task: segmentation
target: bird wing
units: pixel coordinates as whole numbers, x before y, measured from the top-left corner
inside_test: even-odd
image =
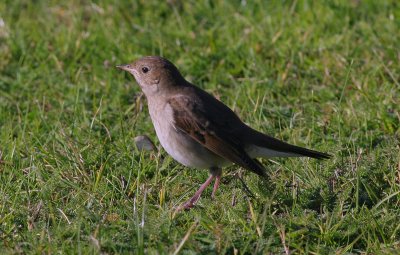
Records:
[[[173,111],[174,127],[179,130],[185,133],[205,147],[209,150],[218,155],[247,169],[252,171],[261,176],[266,176],[265,170],[261,164],[256,160],[251,158],[246,152],[240,137],[240,130],[243,126],[237,116],[227,107],[214,98],[206,105],[204,99],[199,103],[200,98],[184,96],[180,95],[169,99],[168,102]]]

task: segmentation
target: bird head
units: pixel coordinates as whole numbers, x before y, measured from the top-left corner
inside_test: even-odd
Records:
[[[178,70],[171,62],[164,58],[157,56],[148,56],[139,59],[130,64],[115,66],[118,68],[128,72],[133,75],[138,84],[146,96],[153,96],[167,91],[173,87],[179,86],[180,84],[184,84],[184,79]]]

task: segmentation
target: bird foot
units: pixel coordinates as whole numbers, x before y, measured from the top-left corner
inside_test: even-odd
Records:
[[[196,194],[194,196],[184,203],[181,207],[181,209],[189,210],[192,209],[200,198],[200,195]]]
[[[188,210],[194,207],[196,203],[199,199],[200,197],[199,195],[195,195],[186,202],[181,206],[182,208],[183,209]]]

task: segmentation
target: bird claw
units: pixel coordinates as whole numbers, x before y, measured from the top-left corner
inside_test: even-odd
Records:
[[[194,196],[187,201],[182,205],[181,205],[179,209],[182,210],[182,209],[187,210],[189,210],[193,208],[197,202],[199,200],[200,196],[196,196],[196,195]]]
[[[195,204],[190,202],[190,201],[187,202],[181,207],[185,210],[189,210],[193,208]]]

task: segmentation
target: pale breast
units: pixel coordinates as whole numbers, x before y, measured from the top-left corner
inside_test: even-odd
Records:
[[[171,108],[167,103],[158,107],[149,107],[149,112],[158,138],[162,146],[169,155],[182,164],[189,167],[200,168],[204,168],[219,167],[227,164],[229,162],[210,151],[185,133],[174,127],[173,113]]]

